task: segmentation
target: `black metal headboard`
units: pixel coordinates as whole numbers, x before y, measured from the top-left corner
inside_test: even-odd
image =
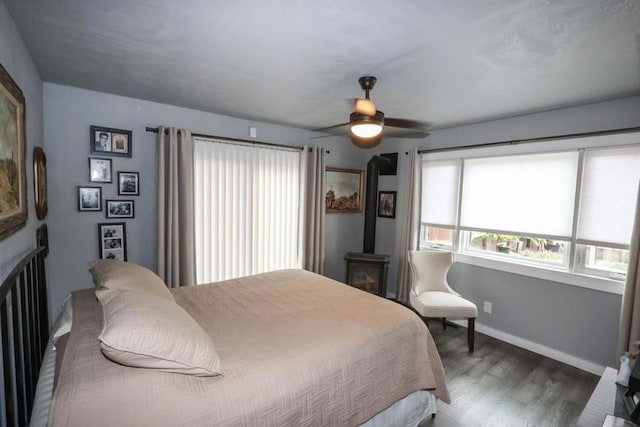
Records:
[[[44,246],[29,252],[12,271],[0,287],[0,339],[2,354],[0,374],[4,399],[0,403],[0,426],[22,426],[27,425],[32,409],[36,385],[49,334],[47,292],[44,262]]]

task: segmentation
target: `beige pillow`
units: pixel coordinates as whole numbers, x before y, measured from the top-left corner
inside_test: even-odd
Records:
[[[105,259],[88,262],[89,270],[92,275],[94,284],[99,288],[132,290],[139,291],[143,291],[153,295],[167,299],[175,303],[175,301],[165,283],[152,271],[139,265],[117,260]]]
[[[197,376],[213,376],[221,374],[221,364],[211,339],[192,317],[181,307],[164,299],[129,290],[97,290],[96,294],[103,307],[103,327],[99,338],[102,351],[107,358],[124,365]]]

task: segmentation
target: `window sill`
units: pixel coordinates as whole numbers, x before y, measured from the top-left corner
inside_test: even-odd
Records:
[[[532,266],[475,256],[464,253],[456,253],[455,258],[456,262],[522,275],[560,283],[620,295],[623,293],[624,283],[619,281],[593,276],[556,270],[542,266]]]

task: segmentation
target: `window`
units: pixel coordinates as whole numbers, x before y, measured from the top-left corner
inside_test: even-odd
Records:
[[[493,256],[498,259],[505,258],[513,262],[531,265],[536,265],[552,267],[562,267],[568,262],[569,248],[570,243],[566,241],[554,240],[531,236],[502,234],[477,231],[464,231],[462,235],[462,247],[464,251],[474,253],[481,256]]]
[[[454,230],[452,229],[429,226],[423,223],[420,232],[420,242],[421,246],[436,247],[451,249],[454,244]]]
[[[422,185],[420,247],[444,247],[466,255],[504,262],[620,280],[625,278],[629,256],[629,242],[632,230],[640,177],[640,138],[637,133],[604,137],[595,137],[569,140],[566,149],[513,155],[489,155],[479,149],[455,153],[452,158],[424,155],[422,165]],[[598,142],[604,143],[602,147],[593,147]]]
[[[287,150],[258,147],[196,139],[194,150],[196,269],[198,283],[205,283],[281,269],[301,267],[300,170],[300,152]]]
[[[422,170],[422,181],[421,220],[422,225],[420,236],[421,244],[427,246],[453,248],[455,237],[455,229],[457,218],[457,213],[460,167],[460,161],[456,159],[426,162]]]
[[[617,279],[625,278],[628,263],[629,254],[628,247],[632,230],[640,177],[640,148],[636,146],[593,149],[585,151],[581,203],[577,231],[577,256],[576,271]]]

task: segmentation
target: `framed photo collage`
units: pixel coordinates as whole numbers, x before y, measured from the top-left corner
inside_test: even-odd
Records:
[[[129,197],[140,195],[140,173],[135,171],[114,171],[114,166],[119,161],[118,157],[131,158],[133,146],[132,131],[98,126],[90,126],[88,169],[88,185],[77,185],[77,209],[81,212],[104,212],[105,219],[135,219],[135,200]],[[127,261],[126,222],[102,222],[97,224],[98,230],[98,254],[100,259],[114,259]],[[116,183],[117,195],[122,197],[103,199],[103,190],[110,194],[110,188],[102,185]]]

